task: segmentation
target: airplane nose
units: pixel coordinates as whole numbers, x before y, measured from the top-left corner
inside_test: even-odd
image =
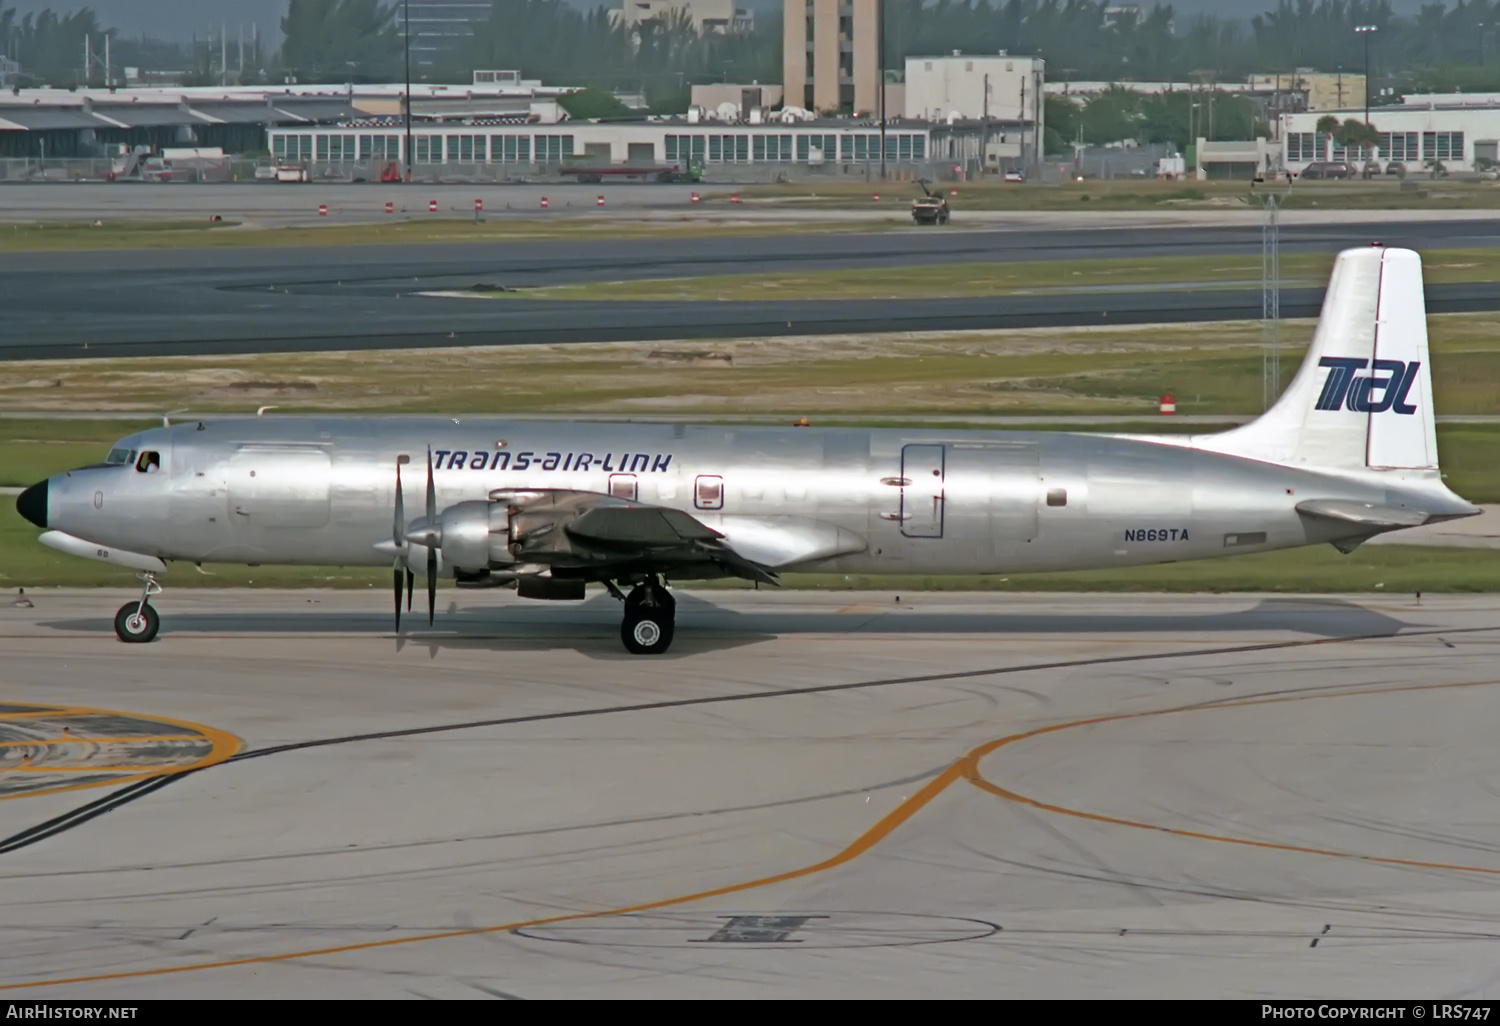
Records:
[[[48,507],[48,481],[42,481],[24,490],[16,499],[16,510],[22,517],[36,526],[45,529],[47,525]]]

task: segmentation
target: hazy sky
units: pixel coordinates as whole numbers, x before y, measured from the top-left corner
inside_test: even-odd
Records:
[[[279,21],[285,10],[286,0],[0,0],[0,7],[13,7],[23,14],[48,8],[63,13],[83,7],[93,8],[103,26],[117,28],[125,35],[138,35],[143,32],[150,36],[167,40],[188,40],[197,31],[200,36],[206,35],[211,23],[217,31],[219,25],[227,23],[232,39],[242,23],[248,39],[251,22],[257,23],[262,37],[279,39]]]
[[[24,13],[49,7],[63,12],[86,6],[92,7],[106,26],[111,26],[130,36],[142,33],[168,40],[187,40],[195,31],[205,36],[210,26],[228,25],[232,37],[242,23],[248,36],[250,22],[258,23],[263,39],[279,40],[279,19],[285,10],[286,0],[0,0],[0,6],[13,7]],[[1274,6],[1276,0],[1179,0],[1174,5],[1178,11],[1188,15],[1202,11],[1235,17],[1245,17]],[[1420,7],[1421,0],[1394,0],[1393,6],[1400,12],[1413,12]],[[777,0],[748,0],[747,5],[758,9],[774,5]],[[614,0],[569,0],[579,6],[593,6]],[[1125,0],[1149,6],[1151,0]]]

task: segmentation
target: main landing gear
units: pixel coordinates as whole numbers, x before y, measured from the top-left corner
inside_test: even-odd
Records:
[[[149,604],[150,597],[162,592],[154,573],[147,572],[141,575],[145,583],[141,598],[137,601],[130,602],[121,607],[115,616],[114,625],[117,635],[123,643],[148,643],[157,636],[160,625],[159,613]]]
[[[675,600],[662,584],[653,579],[637,585],[624,600],[624,614],[621,627],[621,637],[626,649],[633,654],[661,654],[667,651],[673,639],[675,620]]]

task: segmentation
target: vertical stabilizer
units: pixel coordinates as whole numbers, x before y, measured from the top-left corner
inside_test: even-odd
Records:
[[[1341,252],[1336,260],[1311,348],[1293,381],[1274,406],[1257,420],[1222,434],[1195,439],[1198,448],[1282,464],[1345,469],[1436,469],[1437,454],[1420,256],[1409,250],[1372,247]]]

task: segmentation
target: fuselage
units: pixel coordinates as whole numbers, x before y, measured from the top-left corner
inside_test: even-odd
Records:
[[[119,443],[111,465],[88,467],[49,479],[45,526],[83,539],[172,561],[386,566],[392,557],[378,545],[391,538],[398,461],[402,457],[408,504],[422,486],[430,447],[438,509],[487,497],[496,489],[572,489],[679,508],[712,527],[728,518],[799,516],[835,526],[863,540],[864,546],[798,569],[851,573],[955,574],[1063,570],[1176,561],[1291,547],[1333,539],[1339,526],[1300,515],[1294,507],[1308,498],[1335,498],[1390,505],[1445,491],[1434,472],[1400,477],[1321,472],[1202,451],[1176,438],[1149,439],[1069,433],[838,429],[523,421],[476,417],[426,418],[307,417],[194,421],[139,433]]]

